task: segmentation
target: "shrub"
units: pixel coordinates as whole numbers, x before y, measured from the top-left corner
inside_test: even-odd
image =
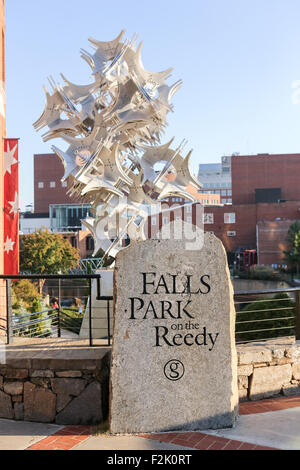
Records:
[[[240,278],[244,278],[256,280],[280,280],[281,278],[280,274],[272,269],[271,267],[267,266],[251,266],[249,270],[247,271],[240,272],[238,273]]]
[[[12,283],[12,308],[17,309],[23,304],[26,308],[30,309],[32,305],[33,301],[37,300],[38,301],[41,297],[39,293],[36,285],[28,279],[22,279]]]
[[[34,314],[30,316],[30,321],[39,320],[45,319],[45,321],[36,323],[29,325],[28,329],[28,333],[30,337],[39,336],[48,336],[51,332],[49,322],[49,320],[46,320],[48,316],[47,313],[42,311],[43,310],[41,302],[37,299],[34,299],[31,306],[30,311]]]
[[[238,323],[236,327],[237,332],[235,337],[238,341],[273,338],[273,337],[294,335],[295,322],[294,318],[286,318],[294,316],[295,312],[295,302],[285,293],[276,293],[272,299],[268,298],[263,299],[252,302],[245,306],[241,311],[237,312],[236,321],[243,323]],[[285,307],[290,309],[286,310],[280,310]],[[244,331],[250,331],[247,333],[239,334]],[[284,327],[286,329],[276,329]],[[265,331],[255,331],[257,330],[267,330]]]
[[[84,315],[78,313],[78,308],[74,308],[70,307],[72,308],[64,308],[61,312],[61,327],[72,332],[78,335],[79,335],[83,318]]]

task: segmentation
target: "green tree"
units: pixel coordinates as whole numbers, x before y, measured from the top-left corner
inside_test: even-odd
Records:
[[[39,299],[40,295],[37,288],[35,284],[28,279],[22,279],[12,283],[12,307],[16,310],[23,304],[26,308],[30,308],[34,299]]]
[[[40,229],[34,233],[27,235],[22,235],[20,241],[20,271],[33,274],[51,274],[66,273],[77,265],[80,258],[78,250],[76,248],[72,247],[68,240],[64,239],[63,236],[57,233],[53,233],[46,229]],[[41,282],[40,287],[40,293],[43,285]]]
[[[289,265],[296,268],[297,275],[299,274],[300,254],[300,222],[296,221],[290,226],[288,231],[287,240],[289,246],[288,250],[283,252],[286,260]]]

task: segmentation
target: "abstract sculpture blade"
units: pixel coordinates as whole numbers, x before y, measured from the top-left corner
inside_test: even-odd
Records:
[[[170,86],[165,82],[171,74],[172,69],[156,73],[152,73],[144,69],[141,57],[142,42],[135,48],[136,38],[122,41],[124,30],[115,40],[105,42],[89,39],[94,52],[81,51],[81,56],[92,68],[93,83],[86,85],[77,85],[69,81],[61,74],[64,84],[55,83],[53,77],[49,78],[52,94],[44,87],[46,95],[46,106],[41,116],[34,124],[36,131],[48,126],[48,130],[43,136],[44,141],[56,138],[61,138],[70,145],[65,152],[53,144],[52,149],[59,157],[64,165],[65,173],[62,179],[68,182],[69,194],[81,197],[83,201],[91,204],[95,218],[89,218],[82,222],[90,230],[95,241],[94,256],[101,249],[105,252],[105,256],[114,256],[122,247],[122,239],[126,237],[132,240],[145,240],[144,225],[148,215],[146,204],[159,204],[162,199],[174,195],[193,201],[194,197],[186,190],[189,185],[200,188],[200,184],[190,172],[189,167],[190,152],[184,157],[182,143],[175,151],[170,147],[174,138],[164,145],[159,145],[163,129],[167,125],[166,116],[172,109],[171,99],[181,86],[181,80]],[[156,164],[160,164],[161,169],[155,169]]]

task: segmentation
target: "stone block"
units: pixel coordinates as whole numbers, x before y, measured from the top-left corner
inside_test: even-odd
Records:
[[[300,363],[295,363],[293,364],[292,365],[292,375],[293,379],[298,380],[300,380]]]
[[[299,384],[293,384],[289,383],[283,385],[282,390],[283,395],[287,396],[291,396],[300,394],[300,388]]]
[[[274,359],[280,359],[284,357],[285,353],[285,349],[283,348],[275,348],[273,349],[272,350],[272,354]]]
[[[71,370],[68,370],[64,371],[58,371],[54,374],[58,377],[67,378],[76,378],[82,377],[82,373],[81,371]]]
[[[253,365],[244,365],[242,366],[238,366],[237,372],[238,376],[250,376],[253,372]]]
[[[57,393],[56,408],[57,413],[61,412],[72,399],[72,396],[68,394],[63,393],[59,393],[58,395]]]
[[[31,370],[30,373],[30,377],[39,378],[53,378],[54,376],[54,372],[51,370]]]
[[[285,356],[291,359],[293,363],[294,362],[299,362],[300,360],[300,346],[299,342],[296,342],[296,343],[285,349]]]
[[[292,378],[292,370],[291,365],[287,364],[287,365],[272,366],[260,368],[255,368],[251,379],[249,388],[250,392],[249,398],[252,400],[256,400],[265,398],[279,394],[281,390],[283,385],[289,382]]]
[[[98,367],[101,368],[103,360],[108,354],[109,350],[105,348],[99,352],[97,359],[75,359],[71,357],[63,359],[64,358],[47,359],[37,358],[33,358],[31,362],[32,362],[31,369],[41,370],[44,369],[56,371],[75,370],[84,370],[82,369],[90,370],[94,370]]]
[[[28,377],[28,369],[14,369],[10,368],[5,370],[5,378],[10,379],[24,379]]]
[[[258,347],[251,349],[250,347],[249,349],[245,348],[244,350],[240,350],[238,355],[239,365],[253,364],[262,363],[266,363],[272,361],[272,351],[268,349],[264,349],[260,347]]]
[[[23,403],[15,402],[14,405],[14,419],[17,420],[24,420],[24,405]]]
[[[43,422],[52,422],[55,420],[56,412],[56,395],[48,389],[40,388],[30,382],[25,382],[24,387],[24,420],[30,421]]]
[[[11,419],[13,419],[13,411],[11,399],[10,395],[9,395],[2,391],[0,391],[0,418]]]
[[[51,379],[51,387],[53,391],[54,392],[58,394],[65,394],[73,396],[77,396],[82,392],[86,385],[86,380],[78,378],[79,379],[73,378],[53,378],[55,379]]]
[[[36,377],[38,378],[31,378],[31,383],[32,383],[40,387],[47,388],[49,388],[50,383],[50,379],[46,378]]]
[[[23,401],[23,395],[13,395],[12,398],[12,402],[14,403],[18,402],[18,403]]]
[[[80,395],[72,400],[56,417],[56,424],[71,424],[75,425],[84,424],[95,424],[100,423],[103,419],[102,406],[101,387],[97,381],[89,384]]]
[[[247,390],[248,386],[248,376],[238,376],[238,388],[241,389],[246,388]]]
[[[286,357],[281,357],[283,358],[274,359],[268,364],[271,365],[276,365],[291,364],[291,359]]]
[[[244,389],[239,389],[238,394],[239,392],[239,400],[240,402],[247,401],[248,401],[248,394],[247,389],[243,388]]]
[[[8,348],[6,356],[6,368],[9,369],[30,369],[31,365],[31,359],[22,357],[15,357],[15,351],[13,350],[9,350]]]
[[[12,382],[4,382],[4,384],[3,388],[5,393],[12,395],[21,395],[23,392],[23,382],[19,381],[16,381]]]

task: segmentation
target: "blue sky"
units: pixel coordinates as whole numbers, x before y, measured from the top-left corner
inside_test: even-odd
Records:
[[[50,153],[52,144],[61,145],[59,140],[44,143],[32,125],[44,109],[44,94],[42,87],[50,74],[58,79],[61,71],[73,83],[84,84],[91,82],[89,66],[80,58],[79,48],[88,49],[88,38],[93,37],[99,40],[111,40],[124,28],[129,39],[136,32],[144,44],[142,54],[145,69],[159,71],[174,66],[174,71],[169,83],[183,78],[183,88],[173,97],[174,113],[169,114],[169,127],[165,138],[176,136],[176,144],[186,137],[189,148],[193,148],[192,169],[196,174],[199,163],[218,162],[222,155],[237,152],[242,154],[261,153],[283,153],[300,152],[300,91],[300,41],[300,0],[150,0],[88,0],[53,0],[49,2],[34,0],[6,0],[6,76],[8,137],[20,137],[20,208],[33,201],[33,153]]]

